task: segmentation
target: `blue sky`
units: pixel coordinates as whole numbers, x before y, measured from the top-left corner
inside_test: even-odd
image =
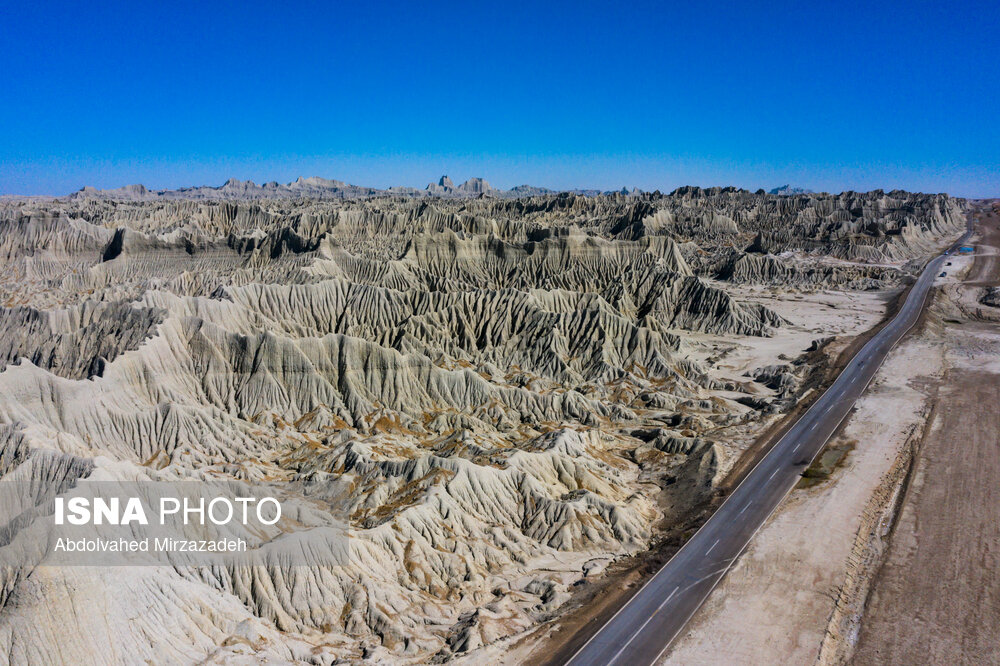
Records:
[[[700,2],[611,4],[582,2],[486,3],[347,2],[305,3],[57,3],[0,1],[0,91],[0,193],[65,194],[86,185],[110,188],[139,181],[153,188],[222,183],[226,178],[289,181],[300,175],[319,175],[371,186],[423,185],[446,172],[457,181],[481,175],[502,188],[527,183],[555,188],[635,186],[666,191],[683,184],[770,187],[786,183],[822,190],[902,188],[970,196],[1000,196],[1000,10],[998,2]]]

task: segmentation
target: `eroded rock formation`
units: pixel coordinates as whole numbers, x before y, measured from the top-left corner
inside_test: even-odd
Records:
[[[673,193],[464,198],[494,191],[478,178],[457,187],[445,178],[425,192],[368,190],[325,179],[301,179],[288,185],[240,183],[165,193],[138,187],[53,200],[5,200],[0,203],[0,362],[0,483],[31,486],[30,500],[7,498],[0,550],[9,566],[0,571],[0,653],[13,662],[57,662],[220,661],[244,655],[317,664],[342,659],[441,660],[516,634],[557,610],[594,557],[638,553],[650,543],[660,489],[685,474],[694,493],[710,493],[730,425],[750,422],[793,399],[803,373],[791,364],[763,366],[742,382],[719,380],[712,363],[689,353],[699,336],[767,336],[788,323],[764,304],[740,298],[734,285],[764,285],[792,289],[873,289],[897,284],[904,264],[964,227],[963,202],[944,196],[892,192],[770,195],[733,189],[683,188]],[[344,566],[81,569],[49,566],[20,539],[40,517],[46,499],[84,478],[186,479],[206,476],[267,484],[326,505],[350,518],[350,561]],[[289,533],[311,529],[301,520]]]

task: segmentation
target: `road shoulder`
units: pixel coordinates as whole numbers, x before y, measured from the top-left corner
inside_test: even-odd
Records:
[[[964,276],[983,273],[966,257],[954,257],[929,309],[913,332],[892,351],[863,397],[827,446],[849,451],[836,468],[810,488],[797,488],[769,519],[732,570],[698,612],[661,662],[672,664],[711,663],[747,664],[770,663],[845,663],[851,659],[871,613],[872,585],[879,586],[879,571],[891,547],[896,519],[907,498],[921,444],[934,426],[938,396],[952,377],[954,351],[945,333],[948,326],[960,325],[961,314],[951,301]],[[890,632],[900,617],[913,617],[898,607],[886,613],[884,632]],[[965,303],[964,310],[975,310],[975,303]],[[879,658],[861,663],[885,663]]]
[[[850,450],[826,478],[812,486],[796,488],[757,534],[748,549],[698,612],[661,663],[675,664],[708,663],[752,664],[767,663],[812,663],[817,660],[836,610],[866,561],[878,556],[867,552],[868,534],[882,530],[887,510],[907,468],[907,453],[925,421],[933,387],[943,368],[941,349],[920,340],[907,339],[891,353],[872,385],[827,446]]]
[[[1000,618],[1000,589],[995,580],[1000,561],[1000,449],[997,436],[1000,424],[1000,309],[983,300],[986,290],[1000,284],[1000,215],[994,214],[984,220],[985,237],[977,246],[975,262],[965,281],[947,284],[933,311],[939,323],[936,332],[946,351],[947,370],[925,437],[917,454],[913,472],[884,562],[876,577],[861,620],[858,645],[852,660],[858,664],[971,663],[996,663],[1000,654],[1000,637],[993,629]]]

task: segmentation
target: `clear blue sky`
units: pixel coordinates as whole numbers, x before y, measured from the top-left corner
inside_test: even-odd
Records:
[[[446,172],[457,181],[481,175],[502,188],[527,183],[555,188],[631,186],[667,190],[682,184],[770,187],[786,183],[829,191],[899,187],[971,196],[1000,195],[1000,3],[994,1],[768,2],[585,3],[267,2],[214,3],[0,2],[0,193],[65,194],[86,185],[113,187],[138,182],[154,188],[221,183],[227,178],[289,181],[300,175],[319,175],[371,186],[422,185]]]

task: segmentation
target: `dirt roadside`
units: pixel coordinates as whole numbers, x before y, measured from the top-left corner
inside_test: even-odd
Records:
[[[1000,567],[1000,389],[1000,328],[994,308],[984,307],[986,317],[975,315],[977,298],[983,287],[1000,285],[1000,216],[995,209],[981,218],[982,239],[977,242],[977,256],[964,282],[945,292],[946,302],[941,304],[941,336],[948,366],[935,402],[926,434],[918,449],[884,562],[877,574],[862,617],[860,635],[852,663],[861,664],[1000,664],[1000,637],[994,629],[1000,620],[1000,586],[995,575]]]
[[[908,295],[912,286],[912,280],[888,299],[885,315],[875,326],[845,342],[842,349],[837,353],[834,361],[817,365],[805,383],[806,387],[813,390],[791,411],[765,430],[751,446],[747,448],[719,487],[725,494],[731,492],[766,454],[812,405],[825,389],[830,385],[859,350],[894,318]]]
[[[928,429],[928,422],[948,367],[946,346],[941,334],[948,321],[958,321],[963,316],[956,307],[943,307],[950,290],[958,289],[960,275],[971,272],[972,257],[957,256],[949,260],[948,276],[939,280],[931,306],[914,329],[890,355],[829,446],[849,451],[825,479],[813,486],[796,488],[752,541],[750,546],[665,656],[664,664],[722,663],[733,664],[788,663],[841,664],[850,658],[872,581],[888,547],[886,543],[919,442]],[[975,299],[962,310],[976,311]]]
[[[850,619],[852,597],[864,598],[864,589],[856,595],[856,578],[878,559],[868,546],[869,535],[880,532],[895,491],[907,469],[908,452],[926,420],[929,400],[943,364],[940,351],[927,342],[908,338],[889,355],[872,384],[830,440],[828,449],[847,451],[825,475],[795,488],[752,540],[747,549],[665,655],[664,664],[710,664],[817,663],[838,609]]]

